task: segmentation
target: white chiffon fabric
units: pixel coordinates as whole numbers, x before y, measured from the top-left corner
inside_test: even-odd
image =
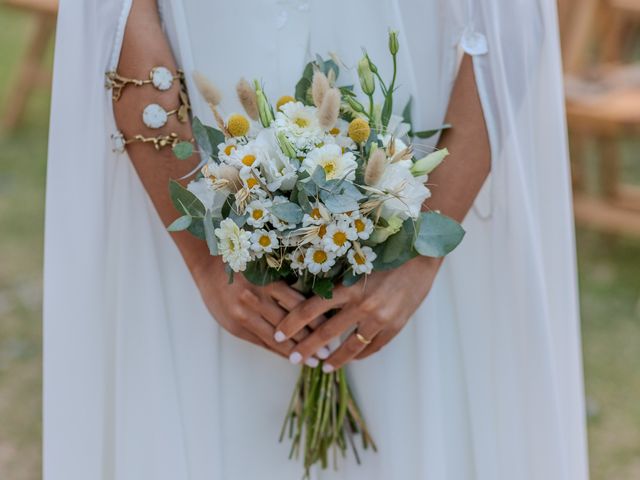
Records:
[[[350,458],[340,461],[339,471],[313,471],[314,479],[527,480],[587,480],[587,468],[573,230],[555,6],[553,0],[311,0],[161,0],[162,16],[176,57],[185,71],[202,70],[228,94],[222,105],[227,113],[240,109],[231,93],[239,76],[262,78],[272,99],[290,92],[306,61],[315,53],[336,52],[349,67],[359,59],[362,44],[385,70],[387,27],[401,30],[401,95],[414,97],[414,122],[423,129],[441,124],[462,50],[472,56],[491,142],[493,171],[464,223],[468,236],[446,261],[429,296],[400,335],[379,354],[349,366],[349,374],[380,451],[366,454],[360,467]],[[210,318],[177,249],[158,218],[127,156],[113,153],[108,136],[116,130],[109,93],[103,88],[104,72],[116,65],[131,0],[62,0],[60,8],[53,91],[46,217],[44,324],[44,480],[230,480],[259,479],[298,480],[301,464],[287,460],[288,445],[277,443],[280,424],[298,369],[275,356],[229,336]],[[191,87],[195,114],[211,122],[207,108]]]

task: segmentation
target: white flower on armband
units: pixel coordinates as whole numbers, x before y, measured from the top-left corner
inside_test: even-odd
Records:
[[[349,222],[342,220],[327,226],[326,233],[323,238],[323,246],[329,251],[333,252],[338,256],[344,255],[351,245],[351,241],[355,240],[358,238],[356,230],[350,226]]]
[[[377,256],[370,247],[364,246],[363,247],[355,246],[347,254],[347,258],[352,267],[354,274],[368,274],[372,272],[373,268],[373,262],[377,257]]]
[[[256,253],[258,258],[261,258],[264,253],[272,253],[279,245],[279,241],[276,232],[260,229],[253,232],[251,236],[252,250]]]
[[[234,272],[240,272],[246,269],[247,264],[251,259],[250,246],[251,233],[239,228],[234,221],[228,218],[222,221],[219,228],[215,229],[214,233],[218,239],[218,248],[224,262],[228,264]]]
[[[321,272],[325,273],[328,272],[335,263],[336,259],[335,253],[329,251],[321,246],[313,246],[306,251],[305,258],[305,264],[308,270],[313,274],[317,274]]]

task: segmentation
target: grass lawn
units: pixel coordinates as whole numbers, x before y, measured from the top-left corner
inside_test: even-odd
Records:
[[[47,92],[39,92],[31,99],[23,125],[11,135],[0,135],[0,479],[33,480],[41,478],[40,438],[41,434],[41,278],[44,190],[49,98]],[[592,232],[578,231],[578,237],[586,384],[589,413],[589,439],[592,476],[593,480],[628,480],[640,478],[640,239],[613,238]],[[3,108],[12,71],[25,46],[24,41],[31,25],[26,16],[0,6],[0,113]],[[638,159],[640,147],[637,143],[628,146],[627,157]],[[627,167],[635,178],[640,177],[640,164]]]

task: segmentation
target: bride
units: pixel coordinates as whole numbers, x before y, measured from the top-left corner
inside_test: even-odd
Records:
[[[276,438],[300,362],[313,366],[322,358],[329,369],[345,365],[378,447],[378,453],[366,453],[360,466],[351,458],[340,460],[338,470],[312,471],[315,479],[586,480],[587,470],[572,220],[555,10],[551,1],[445,0],[234,0],[87,0],[61,3],[56,51],[47,194],[45,284],[44,476],[46,480],[192,480],[299,479],[301,469]],[[164,227],[177,217],[168,197],[167,183],[191,172],[199,159],[179,163],[169,150],[136,141],[125,152],[113,151],[113,134],[156,136],[143,122],[142,110],[152,102],[173,110],[179,102],[179,82],[163,92],[148,85],[124,88],[117,102],[104,87],[105,71],[143,80],[157,66],[184,70],[194,114],[213,125],[209,110],[193,83],[193,71],[203,72],[225,93],[221,105],[226,114],[241,110],[234,91],[237,78],[261,78],[271,98],[292,93],[304,65],[316,53],[332,52],[344,62],[347,76],[352,75],[363,46],[385,68],[387,28],[400,31],[400,96],[412,97],[414,123],[424,129],[450,122],[453,126],[438,141],[453,153],[431,178],[433,194],[428,206],[464,222],[467,235],[461,247],[443,262],[419,258],[394,271],[374,273],[366,284],[337,290],[333,300],[306,299],[284,284],[259,289],[238,277],[230,286],[220,262],[187,233],[169,234]],[[333,352],[326,348],[327,339],[339,337],[356,323],[368,342],[349,337]],[[190,127],[172,117],[161,132],[191,138]],[[347,313],[340,322],[330,320],[318,327],[316,319],[333,307]]]

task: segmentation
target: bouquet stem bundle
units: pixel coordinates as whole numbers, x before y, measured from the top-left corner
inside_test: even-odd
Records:
[[[348,384],[345,370],[341,369],[330,373],[324,373],[321,368],[312,368],[304,366],[302,369],[293,393],[280,434],[281,443],[287,434],[292,442],[289,458],[298,458],[302,451],[305,471],[304,478],[309,478],[311,466],[317,463],[323,468],[327,468],[331,457],[336,470],[338,453],[344,457],[349,449],[353,451],[356,462],[361,463],[356,442],[357,435],[361,437],[362,448],[366,450],[370,445],[374,452],[377,448],[364,420],[360,410]]]

